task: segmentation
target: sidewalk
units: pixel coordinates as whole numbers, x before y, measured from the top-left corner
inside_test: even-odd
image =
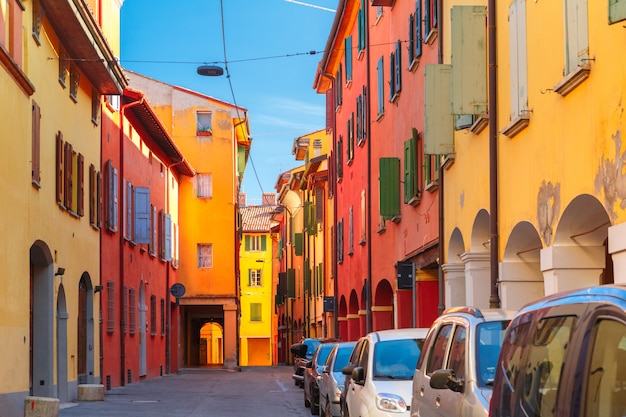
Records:
[[[63,403],[60,407],[59,417],[79,416],[84,417],[135,416],[140,417],[166,416],[171,417],[228,416],[254,415],[258,417],[269,416],[308,416],[310,411],[303,406],[303,391],[295,386],[291,377],[294,368],[288,366],[277,366],[273,367],[244,367],[240,372],[221,369],[201,368],[184,368],[176,374],[151,379],[110,390],[105,392],[105,401],[95,402]]]

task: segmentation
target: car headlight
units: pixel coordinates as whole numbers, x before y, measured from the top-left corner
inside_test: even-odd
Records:
[[[385,393],[381,393],[376,396],[376,402],[377,408],[383,411],[389,412],[393,412],[402,413],[407,411],[407,407],[406,403],[403,398],[397,395],[393,394]]]
[[[344,384],[338,384],[335,389],[336,395],[337,397],[341,397],[340,396],[344,389]]]

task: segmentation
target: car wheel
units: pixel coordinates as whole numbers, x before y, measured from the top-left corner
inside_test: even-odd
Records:
[[[314,398],[311,401],[311,415],[317,415],[320,413],[319,402],[319,398],[316,405],[316,402]]]

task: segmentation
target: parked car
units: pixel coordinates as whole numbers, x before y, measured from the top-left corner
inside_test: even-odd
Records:
[[[528,305],[518,312],[506,332],[495,376],[490,414],[494,417],[517,416],[617,417],[626,416],[626,285],[606,285],[553,295]]]
[[[353,351],[351,358],[353,365],[349,365],[343,368],[342,373],[351,375],[345,382],[345,395],[343,413],[345,417],[409,416],[409,406],[413,373],[423,345],[428,329],[409,328],[374,331],[359,339]]]
[[[317,348],[311,361],[306,366],[304,373],[304,401],[305,407],[310,407],[312,415],[319,415],[319,388],[318,383],[322,373],[322,367],[335,344],[333,343],[322,343]]]
[[[340,395],[344,388],[345,376],[341,371],[347,364],[356,342],[345,342],[335,344],[322,368],[322,374],[318,384],[319,388],[319,413],[321,417],[341,417],[340,402]]]
[[[421,356],[414,371],[411,407],[411,417],[486,417],[488,413],[496,365],[504,336],[505,330],[515,313],[511,311],[499,309],[488,309],[482,310],[471,307],[458,307],[447,310],[435,320],[429,331]]]
[[[307,365],[311,360],[316,348],[323,342],[319,339],[309,338],[305,338],[299,343],[291,345],[290,350],[294,356],[294,372],[292,376],[296,386],[303,388],[304,384],[304,371]]]

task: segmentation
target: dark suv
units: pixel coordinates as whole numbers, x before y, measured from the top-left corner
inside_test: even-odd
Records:
[[[493,389],[490,417],[550,417],[554,416],[581,417],[617,417],[626,416],[626,285],[605,285],[553,295],[528,305],[518,312],[507,329],[498,363]]]
[[[316,349],[323,341],[319,339],[309,338],[305,338],[299,343],[291,345],[290,350],[294,357],[294,372],[292,377],[296,386],[303,388],[304,386],[304,374],[307,364],[311,362],[314,353]]]

